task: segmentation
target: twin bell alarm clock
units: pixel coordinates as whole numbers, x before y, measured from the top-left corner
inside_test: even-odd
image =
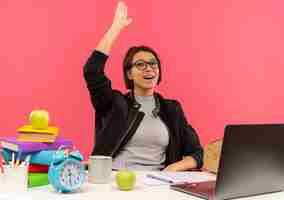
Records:
[[[54,187],[56,191],[64,193],[71,192],[76,190],[80,188],[84,182],[86,178],[85,170],[84,165],[80,162],[83,160],[83,156],[81,154],[78,150],[72,150],[64,149],[64,150],[59,148],[53,155],[53,158],[48,171],[48,179],[50,184]]]

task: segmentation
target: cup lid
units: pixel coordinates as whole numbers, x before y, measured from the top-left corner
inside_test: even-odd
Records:
[[[111,159],[113,158],[109,156],[97,155],[93,155],[88,157],[90,158],[88,159]]]

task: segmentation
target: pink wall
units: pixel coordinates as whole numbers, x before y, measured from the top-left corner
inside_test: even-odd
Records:
[[[113,49],[107,72],[112,79],[114,88],[124,88],[122,79],[121,64],[124,53],[132,45],[143,44],[151,46],[159,52],[163,62],[164,80],[158,89],[165,96],[175,98],[181,101],[189,120],[198,131],[203,144],[222,136],[225,123],[237,123],[284,122],[284,95],[283,91],[284,57],[284,22],[283,1],[277,0],[248,1],[244,0],[221,0],[217,1],[205,0],[192,1],[184,0],[175,1],[151,0],[136,1],[128,0],[126,2],[129,7],[129,13],[133,18],[133,23],[121,36]],[[51,123],[60,127],[62,135],[73,139],[78,148],[86,155],[91,151],[93,143],[94,115],[82,75],[82,67],[92,50],[111,22],[117,0],[100,1],[96,0],[70,1],[1,0],[0,5],[1,46],[0,55],[1,76],[0,81],[1,100],[0,135],[14,135],[16,127],[27,122],[27,114],[34,108],[44,108],[49,110],[51,117]]]

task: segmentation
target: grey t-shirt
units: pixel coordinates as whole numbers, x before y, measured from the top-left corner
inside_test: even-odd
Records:
[[[113,161],[113,169],[121,169],[126,168],[134,170],[159,170],[164,167],[164,164],[166,156],[166,149],[169,142],[169,138],[168,129],[162,120],[158,117],[155,118],[152,113],[152,112],[155,107],[155,101],[154,96],[135,96],[137,103],[138,101],[141,105],[140,111],[144,112],[145,115],[135,133],[129,142],[125,145],[117,156]]]

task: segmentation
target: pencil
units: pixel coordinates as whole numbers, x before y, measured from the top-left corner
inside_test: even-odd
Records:
[[[0,149],[0,168],[2,175],[4,172],[3,162],[2,153],[2,149]]]
[[[15,167],[18,167],[20,162],[21,152],[20,150],[17,155],[16,164],[15,162]]]
[[[15,153],[12,153],[12,160],[10,161],[10,165],[13,169],[14,166],[15,158]]]

